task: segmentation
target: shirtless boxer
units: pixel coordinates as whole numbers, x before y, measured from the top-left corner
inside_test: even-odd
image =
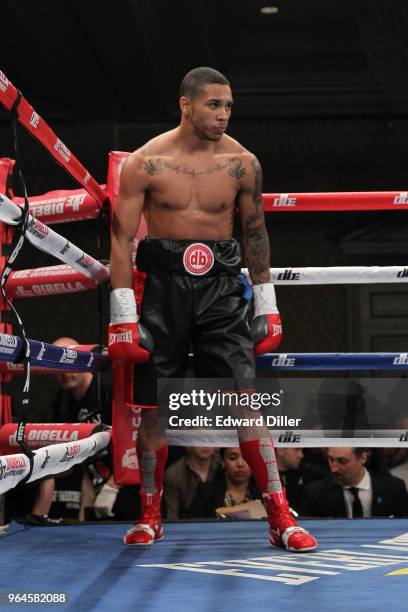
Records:
[[[111,320],[108,343],[111,359],[136,364],[137,385],[135,403],[144,406],[138,452],[142,475],[141,499],[142,517],[123,539],[127,545],[149,545],[163,537],[160,508],[167,451],[167,444],[157,416],[156,382],[158,378],[184,377],[191,341],[194,349],[196,377],[232,378],[238,382],[255,379],[254,341],[256,354],[268,353],[277,347],[281,336],[281,324],[269,271],[269,241],[264,220],[261,167],[255,156],[226,134],[233,103],[229,82],[222,74],[210,68],[197,68],[185,75],[180,88],[181,120],[179,126],[154,138],[129,157],[122,170],[112,229],[111,262]],[[298,552],[312,551],[317,545],[315,538],[298,526],[288,506],[280,480],[272,441],[266,428],[253,430],[241,428],[238,433],[242,454],[252,471],[268,512],[270,544]],[[143,213],[147,222],[148,236],[139,244],[136,261],[137,269],[147,273],[139,322],[132,285],[131,246]],[[241,261],[240,246],[232,237],[234,212],[238,209],[242,227],[242,245],[253,286],[255,315],[249,330],[247,319],[248,304],[244,298],[245,287],[240,277]]]

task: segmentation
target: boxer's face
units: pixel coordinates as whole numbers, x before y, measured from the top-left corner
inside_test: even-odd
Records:
[[[329,448],[328,455],[329,466],[334,480],[336,483],[342,486],[354,486],[360,482],[364,475],[364,468],[367,458],[367,453],[363,452],[359,457],[352,448]]]
[[[243,458],[239,447],[234,447],[225,449],[222,460],[225,470],[226,477],[234,484],[238,485],[248,481],[251,475],[251,471],[248,465]]]
[[[212,141],[219,141],[227,128],[231,114],[233,102],[230,86],[217,84],[208,84],[193,99],[183,98],[186,102],[185,109],[185,114],[192,126],[196,134],[201,138]]]

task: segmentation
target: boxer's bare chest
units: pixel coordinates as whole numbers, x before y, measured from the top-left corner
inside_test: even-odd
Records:
[[[151,207],[177,211],[191,208],[206,211],[226,210],[234,206],[241,179],[245,171],[240,157],[235,155],[218,155],[211,157],[207,156],[186,158],[176,157],[150,157],[146,159],[145,170],[149,176],[149,187],[147,195],[147,202]]]

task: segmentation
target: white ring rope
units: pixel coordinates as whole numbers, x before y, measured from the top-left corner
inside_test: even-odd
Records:
[[[26,236],[29,241],[37,248],[52,255],[58,259],[70,265],[87,276],[99,281],[106,280],[109,276],[109,272],[108,268],[98,261],[67,240],[62,236],[37,219],[29,215]],[[4,195],[0,193],[0,220],[10,225],[18,225],[22,216],[22,212],[21,208]]]
[[[61,473],[82,462],[97,453],[109,444],[111,436],[110,431],[103,431],[94,434],[87,438],[79,440],[42,447],[34,452],[34,459],[32,472],[27,482],[32,482],[41,478],[47,477]],[[25,479],[30,472],[30,459],[23,453],[0,456],[0,495],[13,488],[20,482]]]
[[[408,265],[406,266],[354,266],[332,267],[278,268],[270,268],[270,281],[277,285],[305,285],[350,284],[389,283],[408,282]],[[245,268],[241,271],[248,276],[248,270]]]

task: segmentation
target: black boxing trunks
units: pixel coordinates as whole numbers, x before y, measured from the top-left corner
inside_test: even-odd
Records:
[[[146,237],[138,246],[136,265],[139,271],[147,273],[143,292],[140,319],[153,336],[154,350],[149,361],[135,367],[135,403],[148,407],[157,406],[157,380],[163,378],[183,378],[187,373],[189,352],[194,351],[194,375],[199,378],[227,378],[245,382],[255,378],[255,358],[247,320],[251,291],[247,281],[241,273],[241,253],[239,244],[236,240],[216,241],[201,241],[162,239]]]

